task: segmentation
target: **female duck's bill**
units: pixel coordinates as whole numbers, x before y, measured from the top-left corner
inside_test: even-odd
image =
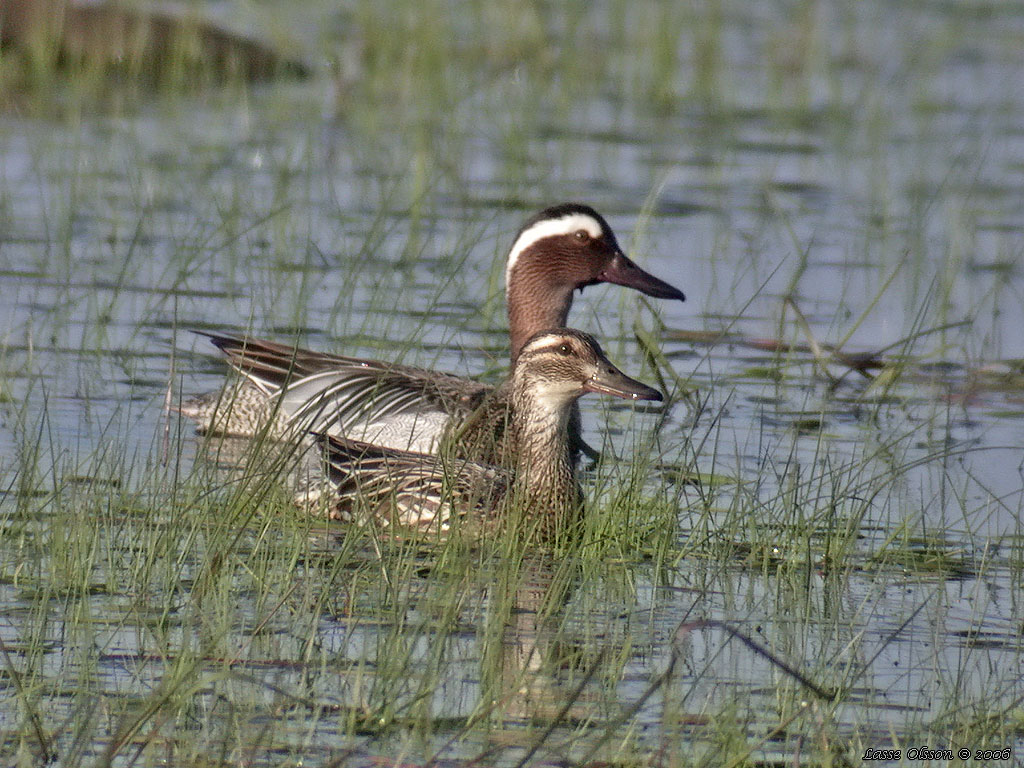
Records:
[[[660,392],[624,374],[610,363],[593,337],[569,328],[536,333],[524,346],[507,382],[501,387],[508,397],[511,464],[509,468],[458,458],[397,450],[320,432],[317,437],[324,450],[332,490],[331,517],[374,522],[382,526],[444,531],[458,518],[490,528],[518,510],[545,539],[577,520],[582,510],[582,494],[574,471],[568,427],[570,414],[577,399],[589,391],[634,400],[663,400]]]
[[[208,333],[213,343],[227,355],[229,363],[247,378],[243,385],[184,402],[180,412],[199,422],[198,430],[248,437],[264,434],[276,438],[287,438],[313,429],[390,447],[430,452],[448,435],[452,434],[491,392],[491,386],[448,374],[378,361],[318,353],[287,345],[229,334]],[[574,292],[603,281],[631,287],[653,297],[684,300],[684,293],[636,266],[623,253],[607,221],[590,206],[567,202],[544,210],[529,220],[518,233],[508,256],[506,274],[511,356],[514,361],[526,340],[544,329],[565,326]]]

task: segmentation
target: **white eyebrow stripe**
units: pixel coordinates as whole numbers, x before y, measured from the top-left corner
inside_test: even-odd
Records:
[[[551,336],[545,336],[535,340],[533,344],[529,345],[521,350],[520,355],[527,350],[532,354],[541,352],[548,353],[552,353],[558,350],[563,344],[567,344],[565,337]]]
[[[571,234],[579,230],[585,230],[593,239],[599,239],[603,234],[601,224],[593,217],[584,213],[573,213],[554,219],[544,219],[534,224],[520,234],[509,253],[506,269],[506,290],[512,270],[520,255],[538,241],[548,237]]]

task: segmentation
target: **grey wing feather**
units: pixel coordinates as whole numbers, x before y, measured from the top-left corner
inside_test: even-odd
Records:
[[[469,379],[419,368],[351,357],[318,353],[269,341],[232,335],[201,332],[223,351],[229,363],[270,397],[281,397],[280,410],[289,422],[314,431],[329,429],[342,433],[370,420],[379,421],[397,416],[433,412],[464,416],[472,412],[493,387]]]

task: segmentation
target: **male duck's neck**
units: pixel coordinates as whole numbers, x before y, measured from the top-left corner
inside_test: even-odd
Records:
[[[530,280],[529,277],[518,278],[511,281],[507,289],[507,300],[512,363],[515,363],[521,348],[532,336],[541,331],[565,326],[572,301],[572,288],[546,286],[543,280]]]

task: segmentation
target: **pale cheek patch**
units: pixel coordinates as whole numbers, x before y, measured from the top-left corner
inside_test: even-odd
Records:
[[[574,400],[580,391],[580,386],[574,382],[559,382],[555,383],[537,385],[532,388],[537,402],[544,410],[547,417],[556,417],[565,409],[568,404]]]
[[[579,230],[584,230],[594,239],[599,239],[604,234],[598,221],[589,215],[581,213],[574,213],[555,219],[545,219],[536,223],[527,229],[518,237],[509,254],[506,269],[506,290],[512,270],[520,255],[540,240],[549,237],[572,234]]]

